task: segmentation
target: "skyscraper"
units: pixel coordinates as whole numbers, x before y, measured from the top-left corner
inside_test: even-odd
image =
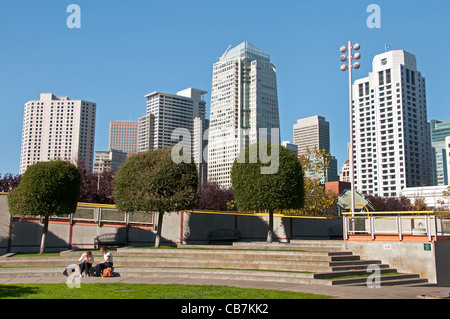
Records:
[[[194,120],[194,124],[192,138],[192,154],[194,161],[196,165],[199,178],[199,184],[204,185],[207,181],[207,150],[208,140],[209,120],[201,117],[196,117]]]
[[[138,152],[144,152],[153,149],[154,143],[153,136],[154,138],[154,120],[155,116],[152,113],[139,117],[138,124],[138,143],[137,141]]]
[[[131,154],[137,152],[138,128],[138,121],[110,121],[109,144],[109,150],[119,150],[126,153]]]
[[[23,174],[26,170],[28,166],[41,161],[47,161],[59,159],[69,161],[76,165],[81,165],[87,170],[91,172],[93,163],[94,151],[95,126],[96,110],[96,103],[79,100],[72,100],[67,97],[60,97],[56,96],[51,93],[40,93],[40,100],[32,100],[25,103],[24,110],[22,140],[20,164],[19,174]]]
[[[449,185],[449,173],[447,168],[448,156],[446,140],[447,137],[450,137],[450,121],[443,122],[435,120],[432,120],[431,123],[432,141],[432,145],[435,150],[436,172],[436,177],[437,185]]]
[[[308,148],[312,153],[316,147],[319,150],[324,149],[326,154],[330,153],[330,126],[328,121],[322,116],[313,116],[308,118],[298,119],[296,124],[293,127],[294,143],[298,148],[298,154],[299,156],[308,154]],[[322,180],[322,182],[334,181],[338,181],[337,168],[337,161],[334,156],[330,156],[329,160],[330,162],[328,170],[319,176],[316,171],[305,171],[306,176],[313,176]],[[311,158],[312,162],[318,159]]]
[[[316,146],[319,150],[324,148],[326,153],[330,153],[330,133],[329,122],[325,120],[325,118],[321,116],[313,116],[308,118],[298,119],[296,124],[293,125],[294,144],[296,144],[298,148],[298,155],[304,155],[307,153],[306,149],[308,148],[312,151]]]
[[[353,153],[355,172],[355,187],[358,191],[382,196],[400,196],[402,188],[427,185],[434,185],[434,155],[431,147],[430,126],[427,120],[427,112],[425,80],[417,69],[415,56],[403,50],[393,50],[375,56],[372,65],[372,70],[367,77],[356,80],[353,85],[353,132],[354,138]]]
[[[270,61],[270,57],[260,49],[246,41],[231,49],[229,47],[213,66],[210,121],[208,152],[208,180],[213,181],[224,187],[231,186],[230,170],[235,159],[242,149],[249,145],[257,142],[262,138],[271,139],[271,128],[279,129],[279,122],[276,71],[275,67]]]
[[[206,108],[206,103],[203,97],[208,92],[193,88],[189,88],[182,91],[178,91],[176,95],[162,92],[154,92],[145,96],[147,99],[147,115],[151,114],[154,116],[150,119],[141,118],[141,125],[147,126],[153,131],[146,135],[143,133],[140,139],[138,148],[143,149],[145,144],[149,144],[148,149],[155,149],[172,146],[178,142],[172,139],[172,133],[177,129],[188,129],[191,135],[193,131],[193,121],[195,117],[205,118]],[[152,141],[146,141],[147,138],[152,139]]]

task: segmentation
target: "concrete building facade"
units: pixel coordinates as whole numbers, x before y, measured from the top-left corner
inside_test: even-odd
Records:
[[[313,150],[316,146],[319,150],[324,148],[326,153],[330,153],[330,128],[329,123],[324,117],[320,116],[313,116],[308,118],[298,119],[296,124],[294,124],[293,128],[294,144],[296,144],[298,148],[298,155],[307,155],[307,148]]]
[[[137,146],[138,152],[144,152],[153,149],[154,145],[154,130],[155,116],[151,113],[143,116],[139,118],[138,123],[138,139]]]
[[[68,161],[76,165],[81,165],[90,172],[92,171],[94,152],[95,126],[96,114],[96,103],[80,100],[73,100],[67,97],[58,97],[51,93],[40,93],[40,100],[31,100],[25,103],[24,110],[21,152],[19,174],[23,174],[26,170],[28,166],[41,161],[48,161],[58,159]]]
[[[94,163],[94,174],[100,174],[104,171],[109,171],[116,172],[119,168],[125,161],[127,157],[128,153],[122,151],[116,150],[109,150],[107,151],[96,151],[96,155]]]
[[[324,149],[326,154],[330,153],[330,126],[328,121],[322,116],[313,116],[308,118],[298,119],[296,124],[294,124],[293,128],[294,144],[297,145],[298,151],[298,156],[304,156],[308,155],[308,148],[311,153],[316,148],[320,150]],[[324,183],[326,182],[337,181],[339,178],[337,171],[337,161],[334,156],[330,156],[329,161],[329,167],[323,174],[312,170],[305,170],[306,177],[307,176],[319,179]],[[311,155],[310,161],[315,161],[317,160],[314,155]]]
[[[195,117],[205,118],[206,110],[206,103],[203,96],[208,92],[193,88],[189,88],[179,92],[175,95],[156,91],[145,96],[147,99],[147,115],[152,114],[154,118],[150,119],[141,118],[141,125],[150,129],[147,135],[142,128],[139,142],[140,144],[139,149],[156,149],[166,147],[170,147],[177,143],[177,140],[172,139],[173,132],[177,129],[188,129],[191,135],[193,131],[193,121]]]
[[[374,56],[372,70],[367,77],[356,80],[353,85],[353,135],[354,139],[353,152],[355,179],[355,189],[364,194],[372,194],[382,196],[400,196],[402,188],[434,184],[434,156],[431,146],[430,125],[427,119],[427,110],[425,80],[417,68],[415,55],[402,50],[393,50]]]
[[[109,144],[109,150],[118,150],[130,154],[137,153],[138,127],[138,121],[110,121]]]

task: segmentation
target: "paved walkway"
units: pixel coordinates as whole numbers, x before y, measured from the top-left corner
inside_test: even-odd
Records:
[[[424,295],[426,298],[434,297],[440,299],[447,299],[450,295],[450,287],[418,287],[396,286],[388,286],[377,288],[341,286],[312,285],[303,285],[286,283],[270,282],[246,281],[224,280],[209,280],[170,278],[150,278],[128,277],[96,278],[88,278],[82,277],[80,285],[84,284],[105,283],[127,283],[134,284],[138,283],[149,284],[175,284],[198,285],[217,285],[230,286],[244,288],[254,288],[280,290],[309,293],[328,295],[341,299],[422,299]],[[0,284],[16,284],[23,283],[27,284],[38,283],[66,283],[67,277],[62,276],[60,277],[38,277],[16,278],[0,278]]]

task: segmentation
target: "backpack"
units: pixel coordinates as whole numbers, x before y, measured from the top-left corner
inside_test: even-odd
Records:
[[[111,268],[107,268],[103,270],[103,272],[102,277],[112,277],[112,270]]]

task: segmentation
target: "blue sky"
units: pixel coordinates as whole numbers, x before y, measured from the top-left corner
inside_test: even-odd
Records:
[[[450,1],[444,0],[419,1],[415,0],[378,1],[350,0],[335,1],[327,0],[309,1],[295,0],[239,0],[218,1],[214,0],[168,1],[137,0],[129,1],[84,0],[4,1],[0,1],[0,173],[18,173],[19,166],[24,102],[39,98],[40,92],[51,92],[57,95],[97,102],[95,150],[107,150],[109,122],[113,120],[135,120],[146,113],[146,101],[144,95],[154,91],[174,93],[191,86],[211,92],[212,65],[228,46],[248,41],[265,51],[277,69],[280,118],[282,140],[293,140],[292,126],[299,118],[317,115],[325,116],[330,123],[331,137],[331,153],[337,157],[339,170],[347,155],[346,145],[349,138],[348,119],[348,74],[340,71],[339,48],[350,40],[361,44],[361,68],[354,73],[355,78],[365,77],[370,70],[373,56],[383,52],[386,43],[393,49],[403,49],[416,55],[419,70],[426,79],[427,89],[428,119],[450,120],[450,89],[448,77],[450,73],[450,18]],[[74,3],[81,7],[81,29],[69,29],[66,24],[68,5]],[[381,29],[369,29],[366,22],[370,14],[366,10],[371,3],[379,5],[381,12]],[[209,93],[206,98],[209,108],[210,98]]]

